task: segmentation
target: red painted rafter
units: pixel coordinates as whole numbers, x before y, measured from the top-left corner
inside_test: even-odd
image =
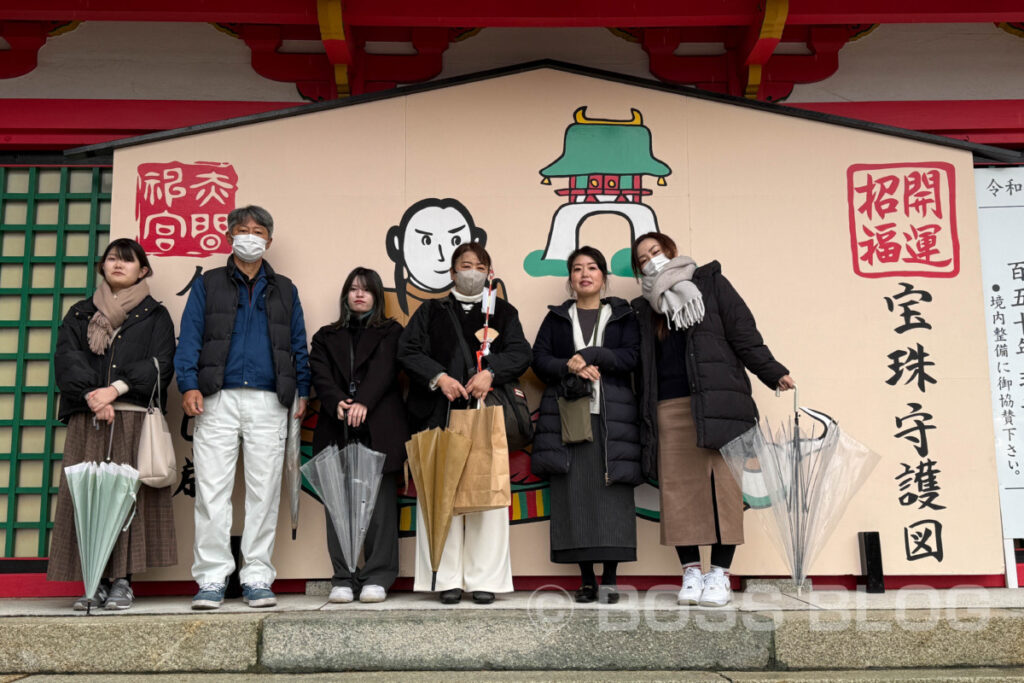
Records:
[[[345,22],[350,26],[448,27],[459,26],[495,27],[718,26],[748,26],[758,20],[757,3],[750,0],[720,0],[684,3],[673,0],[566,0],[517,0],[513,2],[490,0],[344,0]],[[0,20],[41,21],[193,21],[223,23],[318,24],[315,0],[83,0],[0,0]],[[790,0],[787,25],[903,23],[1024,22],[1024,4],[1018,0],[978,0],[969,3],[955,0]]]
[[[7,99],[0,109],[0,149],[61,149],[296,106],[286,102],[228,102],[194,101]],[[929,101],[816,103],[781,105],[873,122],[987,144],[1024,148],[1024,100],[992,100],[988,101]]]

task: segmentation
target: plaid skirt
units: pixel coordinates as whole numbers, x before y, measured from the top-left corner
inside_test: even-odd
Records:
[[[177,565],[177,549],[170,487],[155,489],[144,485],[139,488],[135,515],[127,531],[119,534],[103,576],[112,579],[140,573],[151,567],[163,567]],[[82,579],[72,500],[62,470],[53,528],[51,534],[47,578],[54,581],[77,581]],[[77,413],[71,416],[67,429],[63,460],[64,467],[87,461],[101,462],[106,459],[111,427],[101,422],[98,430],[92,425],[92,413]],[[144,412],[117,411],[113,426],[112,462],[135,466]]]

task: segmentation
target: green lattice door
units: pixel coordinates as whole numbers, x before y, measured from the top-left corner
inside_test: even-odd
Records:
[[[53,355],[59,323],[70,306],[93,290],[95,273],[92,266],[108,240],[112,172],[110,168],[0,166],[0,558],[47,556],[64,443],[64,427],[56,419],[57,392],[53,379]]]

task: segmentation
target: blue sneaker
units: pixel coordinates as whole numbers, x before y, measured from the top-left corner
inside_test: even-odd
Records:
[[[194,596],[191,602],[191,608],[194,610],[210,610],[219,608],[223,601],[226,588],[226,584],[222,583],[209,583],[207,584],[201,584],[199,592]]]
[[[256,608],[276,606],[277,602],[275,594],[270,589],[269,584],[261,582],[256,582],[251,584],[242,584],[242,599],[251,607]]]

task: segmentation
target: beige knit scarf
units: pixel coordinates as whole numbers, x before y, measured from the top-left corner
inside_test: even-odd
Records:
[[[144,279],[129,287],[122,289],[115,294],[111,289],[105,278],[100,278],[92,300],[98,309],[88,324],[87,333],[89,347],[96,355],[103,355],[111,343],[115,331],[123,325],[128,313],[141,303],[150,294],[148,285]]]

